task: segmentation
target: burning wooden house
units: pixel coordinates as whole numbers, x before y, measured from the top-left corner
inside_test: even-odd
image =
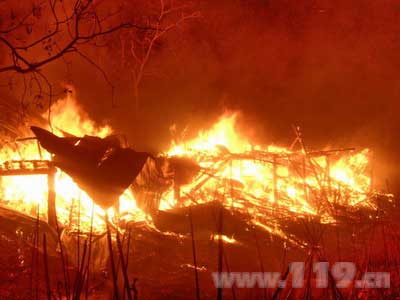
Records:
[[[142,289],[152,289],[153,267],[143,270],[149,254],[158,264],[167,268],[159,274],[165,277],[176,268],[183,272],[177,282],[185,282],[200,294],[200,279],[207,294],[213,289],[208,276],[210,271],[244,267],[237,258],[253,250],[257,258],[252,261],[253,268],[271,267],[283,271],[287,265],[288,257],[318,257],[325,260],[328,254],[321,250],[322,232],[326,231],[335,238],[329,241],[331,247],[339,249],[341,240],[358,240],[366,237],[354,229],[354,225],[383,216],[382,205],[391,205],[391,196],[373,190],[369,150],[339,149],[316,151],[307,148],[299,130],[295,128],[295,142],[288,148],[253,145],[235,131],[235,115],[224,115],[209,131],[201,132],[195,139],[172,144],[169,150],[156,156],[130,149],[108,130],[98,138],[93,131],[68,134],[64,131],[58,131],[60,137],[38,127],[31,127],[37,139],[20,139],[15,145],[4,147],[0,171],[2,208],[8,212],[3,219],[4,225],[19,219],[19,228],[33,236],[36,247],[40,244],[48,259],[60,259],[64,274],[59,281],[65,282],[65,295],[82,295],[85,287],[90,295],[90,285],[101,272],[108,269],[111,258],[111,279],[114,292],[118,291],[133,297],[137,288],[129,278],[133,267],[143,283]],[[155,252],[146,253],[148,247],[160,247],[163,251],[160,257],[155,258]],[[138,253],[128,267],[130,247],[134,247]],[[275,257],[263,259],[265,244]],[[176,258],[170,257],[167,247],[177,248]],[[46,244],[40,243],[39,232],[47,234]],[[214,257],[220,257],[214,261],[215,267],[209,266]],[[261,293],[276,294],[279,289]],[[71,285],[71,268],[75,282]],[[156,297],[153,292],[146,296]],[[168,295],[167,290],[159,295]]]

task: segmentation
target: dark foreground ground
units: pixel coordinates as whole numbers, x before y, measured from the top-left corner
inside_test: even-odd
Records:
[[[395,200],[391,202],[384,200],[377,211],[336,209],[336,224],[322,224],[315,218],[306,218],[288,214],[271,223],[272,233],[260,227],[249,225],[248,216],[222,208],[216,203],[192,207],[191,212],[186,209],[178,209],[172,212],[160,212],[154,219],[154,227],[143,224],[129,224],[120,239],[124,262],[119,258],[118,243],[113,239],[114,263],[118,273],[116,279],[119,299],[129,299],[123,291],[124,281],[122,266],[126,266],[132,298],[137,299],[196,299],[197,290],[201,299],[308,299],[400,299],[399,259],[400,211]],[[116,296],[113,292],[113,274],[108,254],[107,235],[96,236],[93,242],[85,245],[86,235],[64,232],[61,236],[64,262],[61,258],[61,249],[57,244],[58,234],[46,224],[0,208],[0,299],[66,299],[67,292],[76,299],[111,299]],[[284,276],[290,262],[305,262],[304,288],[291,290],[290,285],[282,290],[257,288],[240,288],[236,287],[223,289],[219,295],[214,285],[211,273],[220,270],[231,272],[280,272],[289,283],[292,275]],[[315,273],[309,269],[310,261],[344,262],[353,262],[356,266],[355,280],[360,279],[365,272],[390,272],[390,287],[362,289],[351,284],[346,288],[336,288],[332,274],[328,273],[329,287],[322,289],[316,289]],[[214,235],[219,232],[234,239],[233,243],[226,242],[222,243]],[[197,263],[198,289],[196,290],[196,278],[194,255]],[[44,236],[46,236],[46,247],[44,247]],[[90,255],[90,264],[86,263]]]

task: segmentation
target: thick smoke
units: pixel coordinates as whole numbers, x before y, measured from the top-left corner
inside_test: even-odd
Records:
[[[397,153],[400,149],[399,134],[400,124],[396,118],[400,110],[399,100],[398,69],[400,65],[400,7],[396,1],[346,1],[270,1],[266,0],[224,1],[200,1],[193,6],[201,13],[202,17],[187,22],[164,37],[153,51],[141,88],[139,112],[134,109],[131,72],[119,63],[119,56],[110,50],[102,62],[116,86],[114,98],[116,103],[112,108],[110,89],[101,75],[88,64],[73,60],[68,80],[75,86],[77,97],[93,119],[110,122],[115,129],[128,135],[131,144],[141,150],[159,151],[166,147],[170,139],[168,128],[173,124],[182,129],[186,126],[193,132],[210,124],[227,109],[241,111],[241,127],[260,143],[288,144],[293,137],[291,128],[293,124],[301,125],[308,147],[369,147],[376,152],[379,177],[388,179],[392,189],[396,188],[398,175],[394,166],[400,162]],[[51,76],[60,82],[67,81],[62,64],[56,64],[49,69]],[[118,49],[119,43],[113,40],[113,49]]]

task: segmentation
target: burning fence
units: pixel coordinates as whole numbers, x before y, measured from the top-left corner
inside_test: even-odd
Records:
[[[87,190],[82,190],[73,178],[54,166],[54,158],[33,139],[23,139],[11,144],[4,145],[0,153],[2,163],[0,171],[1,178],[0,197],[3,205],[32,216],[50,220],[52,214],[57,215],[58,221],[63,227],[88,232],[91,226],[98,232],[105,231],[104,217],[106,212],[117,226],[130,221],[144,221],[151,224],[153,214],[158,211],[206,203],[217,200],[226,208],[248,214],[252,223],[280,234],[272,221],[282,215],[313,216],[324,222],[335,222],[333,211],[339,207],[350,209],[354,207],[375,207],[371,175],[370,150],[338,149],[322,151],[313,151],[306,148],[298,128],[295,129],[296,137],[290,148],[254,145],[235,129],[236,114],[223,115],[210,130],[202,132],[194,140],[174,142],[169,150],[157,157],[149,156],[131,186],[119,195],[118,205],[108,208],[103,207],[91,199]],[[55,134],[68,138],[89,135],[104,138],[112,134],[111,127],[97,127],[71,100],[58,103],[52,110],[52,124]],[[69,146],[74,147],[82,140],[78,138]]]

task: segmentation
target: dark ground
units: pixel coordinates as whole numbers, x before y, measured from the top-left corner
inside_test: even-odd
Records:
[[[391,287],[387,289],[340,289],[340,294],[347,299],[398,299],[400,290],[399,266],[400,254],[398,244],[400,211],[391,203],[384,201],[374,216],[370,217],[371,212],[363,210],[338,210],[337,225],[322,225],[317,220],[289,215],[279,220],[279,227],[288,235],[288,240],[247,224],[247,216],[227,210],[223,213],[224,226],[223,231],[226,236],[235,238],[235,244],[223,243],[223,270],[234,272],[253,272],[268,271],[285,272],[289,262],[306,261],[313,255],[314,261],[350,261],[356,264],[358,271],[356,279],[365,271],[378,271],[391,272]],[[187,210],[178,209],[172,212],[161,213],[155,219],[155,224],[159,229],[152,228],[145,224],[131,224],[123,237],[124,251],[126,255],[129,235],[128,274],[131,280],[137,279],[135,285],[138,299],[195,299],[195,288],[192,246],[190,235],[190,222],[186,216]],[[0,252],[0,298],[13,300],[20,299],[46,299],[46,285],[42,239],[37,252],[32,246],[36,230],[35,220],[18,217],[13,219],[3,211],[1,219]],[[192,208],[192,215],[201,299],[216,299],[217,293],[210,274],[218,270],[219,245],[218,240],[210,238],[212,234],[218,231],[216,217],[220,211],[220,206],[213,203]],[[106,236],[96,238],[92,245],[90,281],[88,292],[89,299],[111,299],[113,287],[110,265],[107,256],[107,247]],[[57,235],[42,222],[39,231],[46,234],[50,283],[53,295],[65,295],[64,280],[60,253],[56,251],[56,243]],[[224,299],[271,299],[275,289],[242,289],[236,288],[223,290]],[[289,289],[282,290],[280,295],[293,299],[306,299],[306,295],[312,295],[312,299],[340,299],[339,295],[331,289],[313,289],[307,292],[303,289],[292,290],[289,297]],[[63,235],[64,251],[68,253],[70,283],[72,288],[76,283],[75,279],[77,260],[77,235]],[[79,257],[83,257],[83,236],[79,242],[81,246]],[[86,288],[85,286],[80,299],[85,299]],[[121,274],[119,274],[119,285],[123,283]],[[315,284],[314,278],[310,280],[311,286]]]

